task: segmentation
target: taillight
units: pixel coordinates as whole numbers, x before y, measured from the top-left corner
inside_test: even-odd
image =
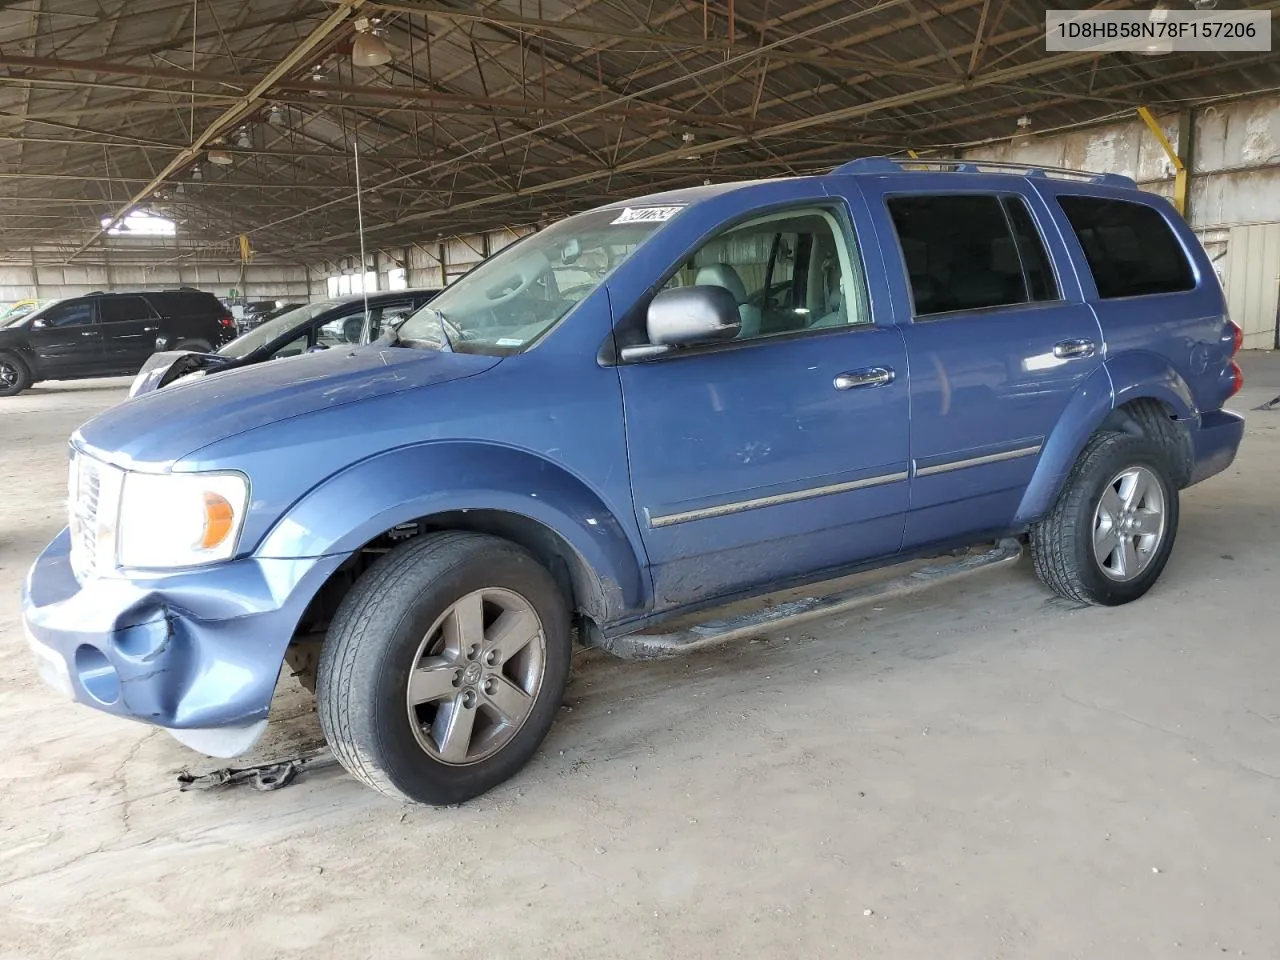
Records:
[[[1229,361],[1230,371],[1232,378],[1232,384],[1228,395],[1228,399],[1239,392],[1244,383],[1244,376],[1242,370],[1234,359]],[[1237,345],[1240,339],[1237,335]]]
[[[1231,329],[1233,340],[1233,344],[1231,352],[1231,356],[1235,356],[1242,348],[1244,333],[1241,327],[1229,319],[1227,321]]]
[[[234,318],[231,316],[224,316],[219,318],[219,324],[224,327],[230,328],[234,328],[235,324]]]

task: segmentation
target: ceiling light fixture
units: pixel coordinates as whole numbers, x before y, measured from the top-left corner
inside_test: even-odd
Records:
[[[351,56],[353,65],[359,67],[374,67],[388,64],[393,58],[390,50],[382,35],[383,31],[377,20],[361,17],[354,22],[357,34],[353,43]]]
[[[247,127],[242,127],[238,130],[236,143],[239,148],[246,149],[252,147],[252,141],[251,136]]]
[[[313,67],[308,79],[314,83],[324,83],[328,78],[327,70],[324,64],[318,64]],[[317,89],[313,88],[310,92],[317,97],[327,97],[327,92],[323,89]]]
[[[1173,52],[1173,38],[1162,35],[1148,41],[1139,52],[1144,55],[1151,56],[1165,55]],[[1147,21],[1158,28],[1168,21],[1169,8],[1162,1],[1152,9]]]
[[[197,164],[192,167],[191,178],[194,181],[201,181],[203,176],[201,166]]]
[[[284,112],[279,104],[272,104],[269,111],[268,120],[269,124],[275,126],[281,126],[285,125],[286,120]]]
[[[214,149],[209,151],[207,155],[210,162],[217,165],[224,166],[232,164],[233,160],[231,154],[221,149]]]

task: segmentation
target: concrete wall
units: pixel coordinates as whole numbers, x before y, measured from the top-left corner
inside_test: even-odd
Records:
[[[193,286],[226,298],[232,289],[251,299],[308,299],[307,269],[303,266],[249,264],[242,273],[239,265],[97,265],[0,263],[0,305],[27,298],[50,299],[75,296],[95,291]]]
[[[434,288],[446,285],[488,257],[525,235],[534,232],[532,228],[508,228],[475,235],[447,238],[439,242],[416,243],[408,247],[392,247],[366,251],[366,270],[378,272],[378,290],[392,289],[391,270],[405,269],[406,285],[412,288]],[[359,257],[347,257],[310,265],[312,299],[328,296],[328,278],[335,275],[359,273]]]

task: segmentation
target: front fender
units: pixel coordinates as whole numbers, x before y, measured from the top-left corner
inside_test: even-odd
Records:
[[[1142,351],[1129,351],[1108,360],[1096,370],[1074,394],[1043,447],[1037,468],[1025,491],[1014,520],[1015,526],[1022,526],[1037,520],[1049,510],[1074,463],[1090,437],[1101,425],[1112,409],[1139,399],[1155,399],[1167,404],[1180,420],[1197,416],[1193,397],[1187,383],[1163,357]]]
[[[607,621],[642,610],[646,602],[642,547],[595,491],[565,469],[530,452],[497,444],[468,441],[437,441],[390,450],[349,466],[311,490],[276,521],[256,551],[256,556],[289,558],[349,554],[396,525],[437,514],[467,510],[497,511],[527,518],[551,530],[571,546],[597,579]]]

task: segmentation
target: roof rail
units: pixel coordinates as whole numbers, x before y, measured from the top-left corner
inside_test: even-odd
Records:
[[[1137,189],[1137,184],[1133,179],[1124,175],[1001,161],[941,159],[905,159],[876,156],[856,159],[835,168],[832,174],[881,174],[923,169],[943,169],[961,173],[977,173],[986,172],[1009,173],[1030,177],[1063,179],[1131,189]]]

